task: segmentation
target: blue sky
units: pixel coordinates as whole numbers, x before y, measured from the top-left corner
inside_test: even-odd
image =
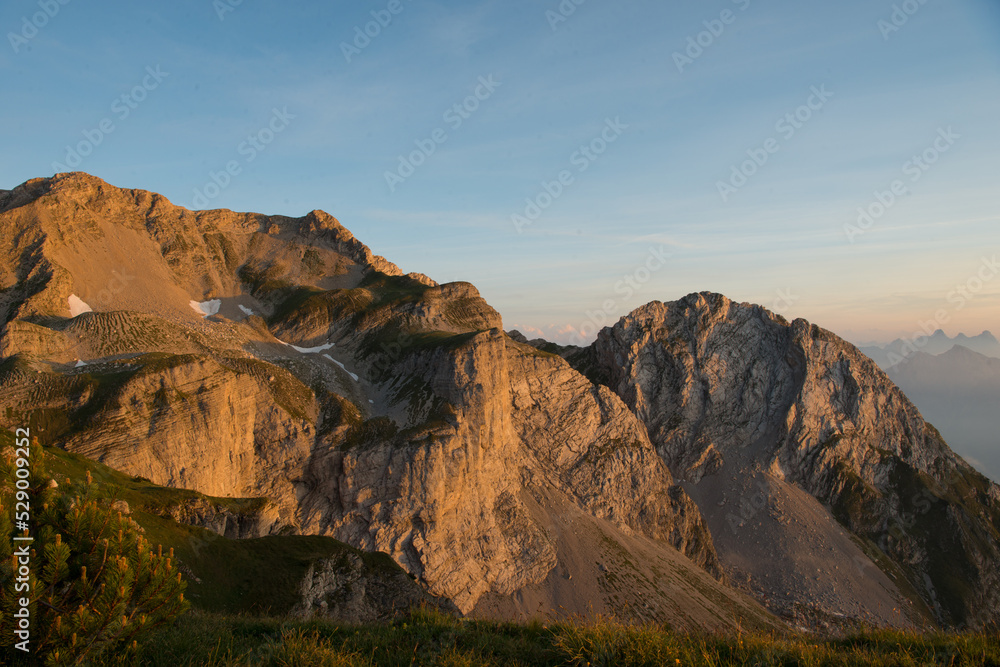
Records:
[[[857,342],[891,339],[937,323],[950,333],[1000,332],[1000,276],[991,260],[1000,250],[1000,167],[1000,6],[988,0],[820,1],[610,2],[557,2],[273,2],[237,0],[115,3],[77,0],[8,0],[0,10],[2,102],[0,188],[70,165],[120,186],[156,190],[180,205],[300,215],[318,207],[334,215],[375,251],[409,271],[474,283],[511,326],[563,342],[578,341],[644,303],[708,289],[813,321]],[[221,189],[210,180],[230,164],[235,172]],[[858,207],[878,213],[865,228],[857,227]],[[934,163],[915,167],[910,158],[926,154]],[[399,164],[416,151],[412,174]],[[731,181],[734,167],[752,175]]]

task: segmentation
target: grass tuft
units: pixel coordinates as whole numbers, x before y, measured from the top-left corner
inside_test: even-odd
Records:
[[[604,665],[630,667],[694,666],[699,667],[746,666],[859,667],[944,665],[983,667],[1000,664],[1000,638],[992,634],[921,634],[898,631],[876,631],[847,636],[822,638],[803,634],[776,635],[758,634],[685,634],[650,625],[634,626],[603,617],[590,622],[564,622],[548,624],[538,620],[520,624],[461,619],[430,610],[416,610],[407,617],[391,623],[350,626],[320,620],[294,621],[278,618],[256,618],[191,612],[172,627],[161,631],[136,655],[123,660],[120,665],[262,665],[401,666],[420,665],[481,666],[491,665],[599,667]]]

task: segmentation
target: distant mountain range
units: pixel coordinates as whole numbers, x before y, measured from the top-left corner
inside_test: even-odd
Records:
[[[877,363],[881,368],[886,369],[899,365],[920,352],[929,355],[942,355],[958,345],[988,357],[1000,358],[1000,341],[988,330],[975,337],[970,337],[962,333],[952,339],[944,331],[939,329],[929,336],[913,340],[897,339],[884,346],[865,346],[860,349]]]
[[[31,180],[0,196],[0,431],[27,427],[45,443],[103,463],[139,480],[242,502],[236,519],[206,500],[170,514],[174,519],[238,538],[300,534],[332,538],[364,552],[384,552],[433,598],[472,617],[511,619],[601,615],[695,631],[845,626],[984,628],[1000,624],[1000,488],[958,457],[890,377],[854,346],[827,330],[707,291],[648,303],[601,331],[589,347],[564,347],[505,333],[501,317],[469,283],[440,284],[375,255],[333,216],[317,210],[300,217],[183,209],[152,192],[117,188],[85,173]],[[279,573],[299,594],[286,605],[325,615],[345,582],[369,581],[417,600],[417,591],[398,585],[398,567],[383,576],[328,560]]]

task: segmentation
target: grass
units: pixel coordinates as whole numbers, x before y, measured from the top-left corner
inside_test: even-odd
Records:
[[[368,376],[378,382],[388,382],[398,375],[400,362],[410,355],[437,350],[450,351],[456,350],[467,344],[482,331],[473,331],[462,333],[432,330],[416,331],[403,330],[394,322],[368,332],[361,341],[360,351],[361,355],[374,361]]]
[[[327,435],[342,426],[355,427],[361,424],[363,420],[361,412],[355,404],[346,398],[328,390],[322,383],[317,383],[311,388],[321,409],[319,435]]]
[[[416,280],[407,276],[392,276],[375,271],[367,274],[359,286],[372,292],[374,299],[371,306],[377,308],[392,304],[419,301],[430,288]]]
[[[343,446],[344,450],[360,448],[394,440],[398,432],[398,427],[392,419],[385,416],[381,416],[366,420],[350,428],[347,432]]]
[[[482,331],[475,331],[460,333],[433,330],[417,331],[405,331],[394,325],[387,325],[366,335],[362,347],[363,353],[368,356],[383,354],[395,361],[415,352],[438,349],[453,350],[460,348],[478,335]]]
[[[274,312],[268,319],[268,324],[287,323],[317,317],[333,321],[349,315],[355,325],[364,314],[386,307],[420,300],[429,288],[410,278],[403,276],[390,276],[377,272],[370,272],[356,289],[338,289],[326,291],[313,287],[294,286],[273,278],[279,272],[272,267],[262,270],[246,266],[239,271],[241,280],[248,285],[256,296],[270,300],[274,306]]]
[[[420,665],[619,666],[645,666],[684,665],[714,667],[727,665],[827,667],[846,666],[977,666],[1000,665],[1000,637],[970,634],[918,634],[895,631],[873,631],[848,636],[821,638],[803,635],[748,634],[722,635],[679,633],[653,626],[631,626],[607,619],[547,624],[537,620],[522,624],[461,619],[431,611],[417,610],[408,617],[391,623],[354,626],[337,624],[321,620],[293,621],[288,619],[189,613],[173,626],[160,631],[133,655],[122,659],[119,665],[182,666],[264,665],[399,666]]]
[[[295,319],[300,319],[306,315],[315,315],[322,312],[326,309],[325,299],[329,293],[314,287],[293,286],[281,290],[282,298],[276,299],[274,311],[267,319],[267,323],[272,326]]]
[[[267,387],[275,403],[295,419],[312,422],[314,421],[312,414],[315,403],[315,396],[312,389],[306,385],[291,372],[279,366],[255,359],[232,357],[218,360],[222,366],[233,372],[251,376],[259,383]]]
[[[363,552],[326,537],[297,535],[277,536],[232,541],[210,534],[200,547],[192,563],[192,569],[197,571],[201,584],[189,586],[191,602],[201,609],[215,612],[259,614],[286,614],[302,600],[298,589],[310,565],[318,561],[343,556],[348,552],[361,556],[367,565],[377,570],[392,572],[399,568],[387,555]],[[182,563],[185,555],[180,554]]]
[[[563,350],[569,348],[553,343],[547,343],[540,348],[516,341],[507,336],[506,341],[507,346],[515,349],[528,356],[547,358],[558,358]]]
[[[286,273],[285,267],[276,261],[265,264],[248,263],[238,268],[237,275],[241,281],[249,287],[252,293],[258,296],[264,296],[272,292],[287,289],[294,285],[281,277]]]
[[[65,478],[84,478],[89,471],[95,482],[100,484],[105,495],[112,495],[129,503],[131,507],[156,514],[166,511],[169,507],[197,499],[206,499],[237,514],[259,510],[266,500],[258,498],[237,499],[233,498],[212,498],[194,491],[160,486],[140,477],[132,477],[80,455],[54,447],[44,447],[47,468],[57,480]]]

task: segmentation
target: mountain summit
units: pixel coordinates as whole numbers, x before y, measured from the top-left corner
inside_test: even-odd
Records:
[[[433,594],[450,599],[463,613],[491,617],[604,613],[688,628],[775,627],[778,617],[822,625],[866,621],[877,625],[979,627],[1000,621],[1000,490],[964,463],[874,363],[831,332],[708,292],[638,308],[584,349],[532,344],[504,333],[500,316],[469,283],[438,284],[375,255],[334,218],[318,210],[300,218],[220,211],[189,212],[150,192],[118,189],[84,173],[33,180],[0,195],[0,406],[4,428],[30,424],[43,440],[157,483],[219,496],[266,499],[240,536],[293,533],[330,535],[361,549],[386,552]],[[211,517],[191,515],[190,521],[215,526]]]

